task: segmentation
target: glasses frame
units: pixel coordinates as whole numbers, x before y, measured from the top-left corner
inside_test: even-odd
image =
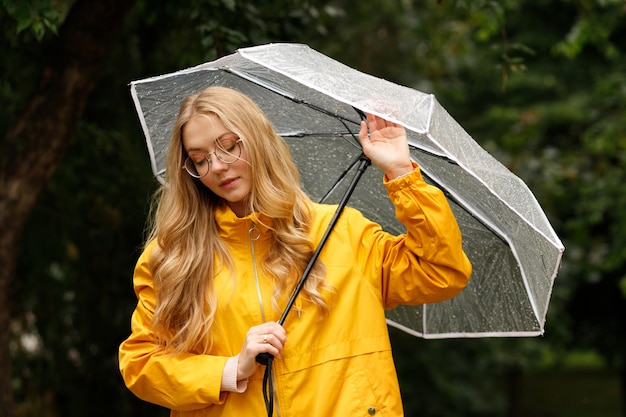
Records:
[[[234,160],[229,162],[222,159],[216,151],[207,152],[203,157],[208,161],[209,167],[206,173],[202,175],[197,175],[193,173],[188,169],[187,165],[190,160],[192,164],[195,164],[191,158],[191,155],[188,155],[184,161],[182,166],[182,170],[186,171],[188,175],[194,178],[199,179],[205,177],[211,171],[212,161],[211,155],[214,154],[217,159],[226,164],[230,165],[240,160],[242,152],[242,148],[241,144],[243,141],[241,138],[235,135],[234,137],[236,138],[234,145],[238,146],[239,151]],[[232,154],[224,149],[219,143],[220,138],[215,139],[216,150],[219,148],[223,150],[227,154],[235,156],[235,154]]]

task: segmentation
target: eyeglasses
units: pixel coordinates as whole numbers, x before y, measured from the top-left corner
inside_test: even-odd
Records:
[[[203,153],[199,152],[190,153],[183,165],[182,169],[186,170],[189,175],[195,178],[201,178],[207,175],[210,170],[212,162],[211,154],[214,154],[217,159],[226,164],[231,164],[237,161],[241,156],[241,139],[233,135],[218,138],[215,142],[216,146],[214,152]]]

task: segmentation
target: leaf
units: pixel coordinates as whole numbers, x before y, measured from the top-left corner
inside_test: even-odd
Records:
[[[223,3],[226,8],[231,11],[234,11],[236,7],[236,1],[234,0],[223,0]]]
[[[38,41],[42,40],[45,34],[45,26],[41,19],[38,19],[33,22],[31,26],[31,30],[33,34]]]
[[[33,23],[35,19],[31,18],[33,17],[28,16],[23,18],[19,20],[17,26],[16,33],[20,33],[24,30],[30,28]]]
[[[28,29],[30,29],[32,33],[39,42],[45,37],[46,28],[56,35],[61,15],[49,1],[14,1],[4,0],[2,4],[7,13],[17,22],[16,33],[19,34]]]
[[[53,33],[56,35],[58,35],[57,27],[55,23],[54,23],[48,19],[44,18],[43,21],[43,22],[48,29]]]

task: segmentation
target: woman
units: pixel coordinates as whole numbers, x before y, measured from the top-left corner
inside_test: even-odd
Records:
[[[442,191],[425,183],[416,164],[410,160],[405,128],[369,114],[358,135],[365,154],[385,173],[384,182],[399,219],[408,227],[406,235],[392,236],[351,208],[345,208],[283,327],[276,322],[337,207],[313,203],[300,188],[298,173],[285,142],[276,134],[267,118],[249,98],[229,88],[211,87],[184,100],[173,131],[166,164],[167,178],[159,193],[150,236],[134,272],[134,288],[139,301],[132,317],[132,334],[120,346],[120,367],[125,383],[139,398],[172,409],[171,416],[265,416],[263,393],[264,366],[254,360],[261,353],[273,354],[275,416],[403,416],[402,404],[383,310],[402,304],[432,303],[456,296],[468,282],[472,267],[462,249],[460,231]]]

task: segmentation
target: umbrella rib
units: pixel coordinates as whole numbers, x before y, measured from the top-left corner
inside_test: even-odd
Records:
[[[256,84],[284,97],[298,104],[304,105],[312,109],[320,112],[329,116],[334,117],[341,121],[345,121],[357,124],[359,123],[344,117],[308,102],[298,97],[291,92],[281,87],[269,80],[256,76],[254,76],[240,69],[236,69],[228,66],[218,68],[224,71]]]
[[[327,192],[319,201],[321,203],[325,202],[329,196],[339,185],[343,180],[347,174],[354,166],[365,158],[367,159],[365,155],[361,151],[361,153],[340,175],[333,185]],[[338,119],[344,126],[350,135],[357,145],[357,147],[361,148],[359,140],[357,138],[347,125],[342,119],[338,118]],[[362,120],[366,119],[365,113],[355,107],[353,107]]]
[[[363,155],[359,155],[340,175],[339,177],[331,187],[319,201],[319,203],[324,203],[331,193],[336,190],[339,185],[356,164],[363,159]]]
[[[432,183],[436,185],[444,194],[448,200],[453,201],[457,205],[461,207],[466,207],[468,206],[467,202],[451,191],[444,186],[441,181],[436,179],[427,169],[420,167],[422,175]],[[488,222],[480,216],[469,210],[465,210],[469,215],[483,226],[489,230],[504,243],[508,244],[511,243],[506,240],[502,231],[494,225]],[[452,160],[451,163],[455,163]]]
[[[298,131],[300,132],[278,132],[279,136],[286,137],[299,137],[297,138],[306,137],[327,137],[332,138],[349,136],[345,133],[325,132],[304,132]],[[350,136],[354,138],[354,134],[350,131]]]

